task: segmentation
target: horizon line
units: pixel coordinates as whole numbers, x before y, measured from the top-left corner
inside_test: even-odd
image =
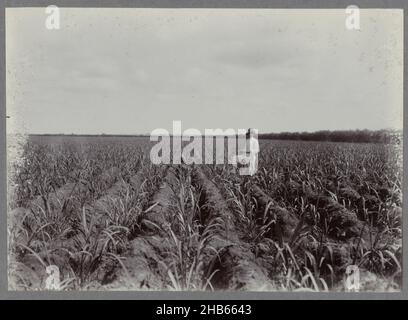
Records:
[[[42,136],[46,135],[49,136],[130,136],[128,137],[135,136],[144,137],[155,136],[159,137],[164,135],[154,135],[147,133],[28,133],[14,132],[10,132],[6,135],[15,135]],[[384,131],[393,132],[397,131],[404,132],[403,128],[393,128],[371,129],[364,128],[362,129],[337,129],[333,130],[327,129],[323,129],[312,131],[288,131],[272,132],[268,132],[258,133],[258,136],[274,134],[293,134],[297,133],[302,134],[309,134],[325,132],[351,132],[360,131],[377,132]],[[192,137],[197,136],[233,136],[239,134],[238,133],[234,134],[221,134],[207,135],[203,134],[199,135],[187,135]],[[175,135],[169,132],[169,137],[178,136],[183,137],[183,134]],[[228,130],[226,129],[220,129],[223,130]]]

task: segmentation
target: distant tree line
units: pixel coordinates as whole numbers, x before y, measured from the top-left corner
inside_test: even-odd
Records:
[[[325,130],[313,132],[288,132],[274,133],[258,134],[258,139],[292,140],[309,141],[320,141],[343,142],[370,143],[401,143],[403,134],[402,130],[389,130],[385,129],[381,130],[369,130],[365,129],[363,130],[337,130],[335,131]],[[31,136],[71,136],[94,137],[149,137],[149,134],[128,134],[130,135],[122,134],[106,134],[31,134]]]
[[[295,140],[308,141],[321,141],[344,142],[371,143],[400,143],[402,140],[402,131],[394,130],[369,130],[366,129],[362,130],[339,130],[333,131],[327,130],[312,132],[287,132],[275,133],[259,134],[257,138],[261,139]]]

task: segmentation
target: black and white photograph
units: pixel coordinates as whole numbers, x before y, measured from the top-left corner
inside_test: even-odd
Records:
[[[305,297],[316,292],[401,292],[403,284],[402,180],[403,104],[403,10],[348,7],[332,9],[216,8],[71,8],[50,6],[5,8],[7,176],[7,275],[9,291],[119,291],[304,292]]]

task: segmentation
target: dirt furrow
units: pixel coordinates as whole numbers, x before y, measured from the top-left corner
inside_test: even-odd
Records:
[[[222,195],[216,185],[210,181],[200,167],[196,167],[193,174],[194,180],[202,189],[202,206],[204,209],[204,219],[203,223],[207,224],[216,223],[221,227],[215,229],[215,234],[209,242],[209,246],[215,249],[218,253],[209,260],[207,266],[207,274],[215,273],[211,279],[212,286],[217,289],[229,289],[257,291],[264,290],[271,290],[271,286],[264,270],[256,263],[255,258],[248,245],[240,240],[235,229],[235,221],[233,213],[230,211]]]
[[[45,196],[38,196],[33,200],[32,200],[27,208],[23,207],[19,207],[14,209],[9,212],[9,220],[13,225],[22,221],[25,215],[29,214],[31,209],[35,212],[45,211],[49,213],[55,210],[60,210],[63,212],[66,207],[67,202],[74,193],[84,193],[89,190],[89,186],[85,183],[79,181],[75,183],[68,183],[55,191]],[[99,180],[103,186],[110,187],[120,176],[120,169],[113,167],[99,175],[95,180]]]
[[[145,290],[161,288],[164,286],[162,279],[158,271],[163,270],[163,266],[159,262],[163,260],[162,252],[167,250],[168,243],[165,240],[165,235],[163,230],[170,225],[169,218],[170,218],[171,206],[174,200],[174,193],[172,188],[176,188],[176,178],[174,168],[166,167],[162,184],[152,199],[150,209],[144,215],[142,222],[142,226],[146,233],[151,235],[141,235],[130,241],[128,254],[123,263],[124,268],[119,271],[116,279],[110,284],[103,286],[103,289],[110,290]]]
[[[175,169],[169,166],[165,171],[165,176],[161,185],[158,191],[153,198],[152,203],[152,209],[147,212],[144,218],[144,226],[148,229],[152,230],[159,231],[170,225],[170,221],[174,218],[171,216],[172,206],[174,202],[175,195],[174,191],[178,186]]]
[[[343,269],[348,265],[352,263],[352,258],[350,255],[350,250],[346,247],[350,244],[346,241],[352,237],[367,236],[367,232],[364,232],[363,225],[357,218],[356,214],[349,211],[331,198],[326,196],[319,196],[315,194],[309,194],[307,200],[315,205],[321,214],[331,215],[331,221],[328,225],[329,229],[333,223],[337,226],[342,226],[338,229],[330,229],[326,240],[328,245],[322,246],[318,243],[314,241],[310,241],[306,238],[299,237],[301,230],[310,229],[310,220],[306,215],[302,218],[299,217],[287,210],[282,208],[270,197],[256,185],[251,185],[251,191],[258,204],[258,215],[268,216],[267,220],[263,219],[262,224],[268,223],[270,219],[274,219],[275,222],[269,233],[264,235],[280,242],[280,246],[284,243],[289,243],[291,247],[292,251],[301,253],[306,250],[324,258],[321,262],[321,271],[330,273],[330,268],[324,269],[325,265],[329,264],[338,272]]]
[[[267,219],[274,219],[273,228],[271,228],[269,233],[264,235],[280,242],[285,241],[289,241],[295,231],[296,227],[301,227],[299,224],[299,218],[294,214],[288,210],[281,207],[259,187],[255,183],[250,186],[252,195],[257,201],[258,209],[257,213],[258,213],[257,217],[258,221],[262,224],[268,223]]]
[[[100,224],[103,224],[102,217],[109,213],[113,208],[111,207],[117,206],[118,202],[122,201],[124,197],[128,197],[133,198],[127,200],[135,200],[137,197],[142,186],[144,181],[143,174],[140,169],[140,171],[130,178],[128,183],[122,179],[113,184],[110,188],[106,190],[105,195],[96,200],[95,202],[90,205],[86,205],[85,208],[87,211],[95,215],[94,219]]]

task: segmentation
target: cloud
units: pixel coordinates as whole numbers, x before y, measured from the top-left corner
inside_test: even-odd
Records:
[[[271,48],[264,45],[260,45],[256,46],[252,45],[245,45],[243,42],[241,45],[228,47],[214,58],[219,62],[228,65],[233,65],[245,68],[258,69],[276,65],[281,65],[290,61],[293,59],[291,52],[287,48],[277,47]]]

